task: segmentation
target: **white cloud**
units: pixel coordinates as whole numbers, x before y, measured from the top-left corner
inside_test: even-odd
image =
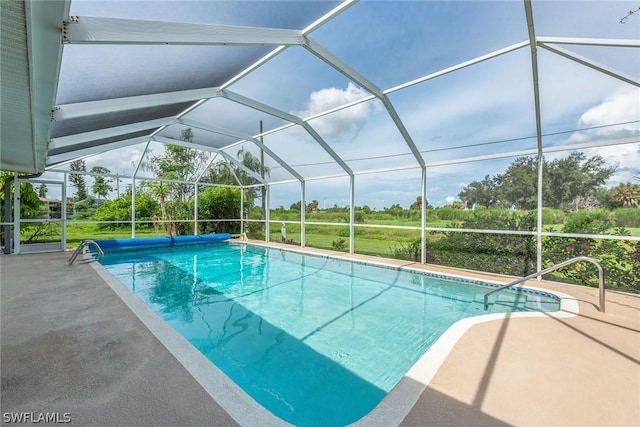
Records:
[[[445,200],[447,204],[452,204],[455,200],[456,202],[456,197],[452,196],[447,196],[445,199]]]
[[[591,129],[574,133],[568,139],[567,143],[581,143],[593,141],[612,140],[634,137],[640,137],[640,123],[629,123],[640,119],[640,89],[629,87],[620,87],[596,105],[590,108],[581,115],[577,124],[578,128],[591,128],[600,126],[607,126],[601,128]],[[612,186],[628,181],[640,171],[640,146],[636,144],[622,144],[618,145],[599,147],[582,150],[589,157],[599,155],[604,159],[607,165],[615,167],[616,171],[609,180],[607,185]],[[564,157],[567,153],[561,152],[545,156],[551,158]],[[617,126],[608,126],[616,123],[625,123]]]
[[[640,120],[640,92],[637,88],[625,87],[617,90],[607,97],[599,104],[589,109],[581,115],[577,126],[580,128],[589,128],[614,124],[616,123],[626,123],[622,125],[615,126],[611,126],[583,131],[572,134],[568,142],[571,143],[578,143],[596,140],[624,138],[640,136],[640,123],[627,123]]]
[[[309,122],[322,136],[327,138],[354,139],[368,121],[375,104],[368,102],[358,104],[346,109],[313,120]],[[332,88],[325,88],[311,93],[305,109],[301,111],[296,111],[292,113],[298,116],[305,118],[363,98],[370,94],[351,83],[349,83],[346,89]]]

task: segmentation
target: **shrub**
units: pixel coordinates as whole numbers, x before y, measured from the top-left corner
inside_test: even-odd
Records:
[[[616,227],[623,227],[640,228],[640,208],[618,208],[613,210],[612,218],[614,223]]]
[[[543,208],[542,213],[542,220],[544,224],[563,224],[565,218],[565,214],[562,210],[550,208]]]
[[[400,246],[394,246],[391,250],[392,258],[405,260],[419,262],[421,259],[421,239],[415,239],[406,246],[402,243],[399,243]]]
[[[198,211],[199,219],[208,220],[201,224],[201,232],[204,233],[220,232],[239,233],[240,229],[240,222],[218,221],[214,220],[218,220],[240,218],[240,203],[241,195],[238,189],[223,187],[208,187],[198,195]],[[247,233],[255,233],[254,226],[257,226],[262,232],[263,223],[252,223],[247,224]],[[261,219],[261,211],[257,216]]]
[[[606,234],[607,231],[614,226],[609,211],[602,209],[598,209],[596,210],[579,210],[567,214],[562,231],[566,233],[602,234]]]
[[[427,259],[435,263],[461,268],[513,275],[526,275],[532,273],[535,269],[536,252],[535,241],[535,236],[525,235],[493,234],[456,232],[445,232],[440,239],[433,239],[427,246]],[[529,231],[534,229],[536,219],[534,212],[495,210],[478,210],[462,223],[462,228],[485,229],[505,229],[519,231],[524,230]]]
[[[437,216],[437,218],[441,220],[456,221],[463,221],[472,215],[474,211],[470,211],[461,209],[456,209],[448,206],[444,207],[438,208],[433,211]]]
[[[332,243],[332,247],[334,250],[341,251],[345,251],[346,249],[346,243],[344,239],[337,239],[339,240],[334,240]]]
[[[111,201],[104,201],[96,211],[94,218],[98,221],[123,221],[116,223],[99,224],[97,228],[112,230],[130,224],[126,221],[131,221],[131,194],[126,194],[115,200]],[[151,220],[154,214],[158,213],[160,209],[159,205],[153,198],[148,195],[142,193],[136,195],[136,220]],[[150,223],[147,227],[151,227]]]

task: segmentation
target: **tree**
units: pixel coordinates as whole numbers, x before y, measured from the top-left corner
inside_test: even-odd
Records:
[[[115,228],[130,226],[126,221],[131,221],[131,216],[132,194],[129,192],[112,201],[106,200],[97,208],[94,218],[98,221],[122,221],[119,223],[106,223],[98,224],[98,229],[117,229]],[[158,203],[149,195],[142,192],[136,194],[136,219],[151,219],[158,209]]]
[[[69,178],[72,184],[76,189],[76,198],[79,200],[83,200],[87,197],[86,182],[84,176],[79,174],[70,173]],[[86,165],[84,160],[80,159],[70,163],[70,171],[75,172],[86,172]]]
[[[536,157],[522,157],[516,159],[506,170],[504,174],[495,176],[496,188],[500,201],[503,206],[526,210],[535,209],[537,206],[537,189],[538,161]]]
[[[158,177],[180,182],[170,184],[170,192],[173,199],[184,201],[193,194],[194,186],[187,183],[194,181],[208,160],[208,156],[206,152],[196,149],[170,144],[166,144],[164,154],[157,156],[151,156],[150,161],[142,166],[151,169]],[[180,140],[187,142],[193,142],[194,134],[190,127],[181,131]]]
[[[38,217],[42,204],[37,193],[34,189],[32,184],[27,182],[22,182],[20,186],[20,217],[24,219],[33,219]],[[13,172],[4,171],[0,171],[0,192],[0,199],[4,205],[7,195],[4,194],[4,184],[6,179],[13,175]],[[12,182],[11,186],[11,190],[14,191],[14,186],[15,182]],[[24,228],[28,224],[23,224]]]
[[[615,172],[615,168],[606,167],[604,159],[597,155],[588,159],[584,153],[572,152],[569,156],[546,163],[543,169],[543,205],[559,209],[571,210],[572,204],[577,208],[582,207],[574,203],[578,200],[587,200],[594,197],[597,191],[611,176]]]
[[[316,212],[318,209],[319,203],[317,200],[313,200],[309,203],[307,203],[306,210],[306,212],[310,213],[311,212]]]
[[[640,185],[636,184],[628,183],[623,183],[611,189],[610,193],[612,197],[620,206],[625,207],[640,207]]]
[[[209,220],[201,223],[203,233],[214,232],[222,232],[237,233],[241,230],[238,222],[214,221],[217,219],[229,219],[238,218],[240,213],[240,190],[235,188],[223,187],[207,187],[205,190],[199,193],[199,213]]]
[[[234,163],[221,162],[210,168],[208,172],[208,181],[220,184],[237,185],[239,180],[242,185],[254,185],[259,184],[258,180]],[[268,177],[270,174],[270,168],[262,164],[261,161],[250,152],[240,148],[236,155],[237,159],[243,166],[261,176]],[[255,204],[256,199],[260,198],[255,187],[245,188],[245,217]]]
[[[169,218],[167,211],[167,198],[171,192],[169,183],[158,181],[151,181],[145,183],[143,187],[149,190],[150,193],[159,201],[159,205],[161,213],[161,218],[165,226],[165,230],[167,234],[171,234],[170,223],[166,222]]]
[[[545,207],[568,210],[595,206],[605,183],[611,176],[616,169],[607,167],[601,156],[595,156],[588,159],[584,153],[574,152],[565,158],[548,161],[543,160],[543,203]],[[538,157],[521,157],[514,160],[504,172],[493,177],[487,176],[481,181],[474,181],[463,189],[459,196],[468,207],[476,203],[489,207],[496,205],[526,210],[536,209],[537,205]]]
[[[36,192],[32,184],[28,182],[22,182],[19,187],[20,197],[20,218],[25,219],[35,219],[40,216],[43,203]],[[25,223],[21,224],[21,241],[28,243],[32,242],[34,238],[46,232],[49,224],[46,222],[38,223]],[[6,179],[14,175],[14,172],[4,171],[0,171],[0,197],[3,207],[6,202],[7,198],[11,198],[11,194],[15,189],[15,181],[11,183],[11,190],[10,194],[4,194],[4,185]],[[0,227],[2,234],[2,241],[4,241],[4,235],[5,227]],[[13,216],[13,209],[10,214]]]
[[[498,187],[495,176],[494,179],[488,175],[481,181],[474,181],[464,188],[462,192],[458,193],[460,198],[467,208],[472,208],[475,204],[487,207],[491,207],[497,204],[499,200],[498,195]]]
[[[46,184],[42,183],[38,186],[38,196],[41,198],[45,198],[48,191]]]
[[[106,197],[113,189],[110,184],[113,181],[102,176],[94,176],[94,183],[92,187],[92,191],[97,197],[99,201],[101,197]],[[94,166],[90,171],[91,173],[100,174],[109,174],[110,170],[104,167],[100,166]]]
[[[171,195],[175,200],[185,200],[193,194],[194,186],[187,183],[195,181],[196,176],[201,170],[208,157],[206,153],[199,150],[170,144],[165,144],[165,154],[152,157],[149,166],[158,177],[177,181],[180,183],[170,183]]]
[[[248,169],[255,172],[262,177],[268,177],[270,174],[270,168],[262,164],[262,162],[250,152],[243,149],[238,151],[237,156],[238,160]],[[243,185],[254,185],[259,183],[259,181],[241,169],[237,167],[235,172]],[[256,199],[264,200],[264,192],[261,192],[262,196],[259,197],[256,187],[248,188],[246,200],[250,202],[250,206],[254,205]]]

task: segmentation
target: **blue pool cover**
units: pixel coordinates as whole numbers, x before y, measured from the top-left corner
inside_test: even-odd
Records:
[[[95,241],[101,248],[105,252],[130,250],[139,249],[156,248],[178,246],[204,244],[226,241],[232,237],[229,233],[219,233],[217,234],[195,235],[155,237],[139,238],[96,240]],[[93,247],[91,251],[96,251]]]

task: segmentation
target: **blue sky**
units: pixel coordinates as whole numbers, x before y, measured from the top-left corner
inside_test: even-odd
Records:
[[[384,90],[527,39],[523,1],[425,1],[403,2],[362,1],[310,35],[377,86]],[[427,163],[536,148],[535,122],[529,48],[523,48],[490,61],[388,94]],[[563,132],[543,139],[544,147],[614,138],[640,136],[640,89],[539,48],[540,86],[543,134]],[[366,91],[302,48],[290,48],[228,89],[306,118],[369,95]],[[178,2],[77,1],[72,4],[72,14],[260,26],[263,19],[276,26],[305,26],[304,10],[320,13],[334,4],[325,2]],[[416,162],[380,101],[370,101],[310,122],[337,153],[356,171],[412,165]],[[633,1],[533,1],[533,11],[538,36],[640,39],[640,16],[631,16],[625,25],[618,20],[639,5]],[[381,209],[396,202],[407,208],[420,193],[420,169],[356,176],[356,204]],[[502,172],[514,158],[508,158],[428,168],[428,199],[433,206],[450,203],[468,182]],[[295,128],[264,136],[265,143],[308,178],[341,172],[338,166],[324,163],[330,159],[304,131]],[[213,99],[190,117],[256,134],[260,115]],[[570,50],[640,80],[640,49],[565,46]],[[626,181],[640,166],[640,144],[586,150],[588,155],[600,154],[620,169],[610,184]],[[317,199],[321,206],[348,205],[348,178],[307,182],[307,200]],[[126,171],[139,156],[141,147],[130,147],[117,152],[86,159],[88,168],[97,163],[115,172]],[[288,206],[299,199],[299,185],[273,186],[271,207]],[[291,177],[270,160],[274,181]],[[578,129],[636,121],[630,124],[582,131]],[[168,56],[165,61],[179,72],[178,58]],[[195,129],[195,142],[205,142],[209,137]],[[279,126],[282,121],[271,119],[264,121],[267,129]],[[163,62],[156,60],[148,71],[152,75]],[[145,72],[145,64],[133,64],[140,74]],[[82,66],[82,55],[76,55],[74,64]],[[450,147],[476,145],[461,150]],[[83,82],[88,87],[102,82]],[[569,153],[550,153],[551,158]]]

